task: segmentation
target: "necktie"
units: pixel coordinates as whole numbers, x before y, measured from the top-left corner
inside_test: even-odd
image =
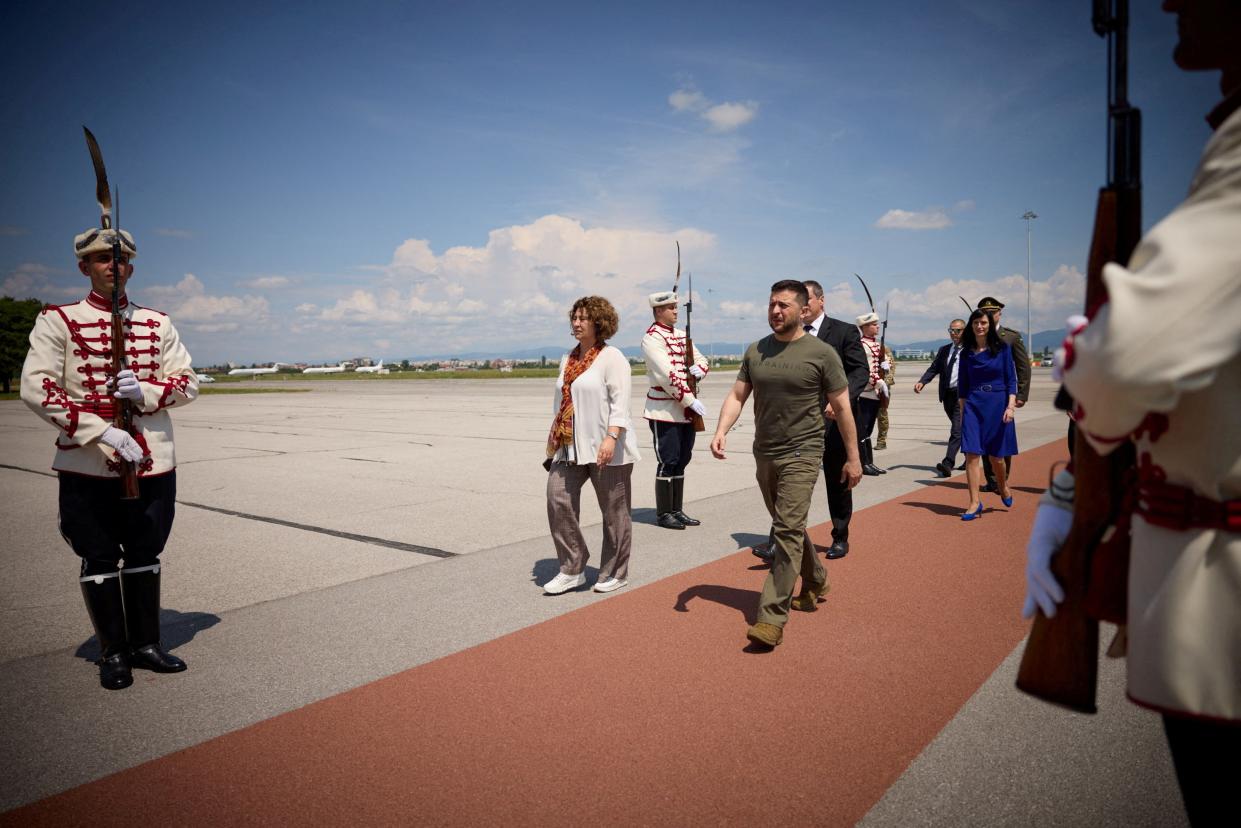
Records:
[[[956,383],[955,368],[959,349],[956,347],[952,347],[950,358],[948,365],[947,371],[949,379],[950,388],[956,388]]]
[[[809,324],[805,324],[803,327],[805,332],[810,333],[814,332],[813,331],[813,325]]]

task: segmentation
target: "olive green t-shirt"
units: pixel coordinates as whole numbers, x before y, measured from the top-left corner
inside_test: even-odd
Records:
[[[823,454],[826,423],[823,413],[827,392],[835,392],[847,387],[848,381],[839,357],[834,349],[815,336],[805,335],[791,342],[780,342],[773,334],[748,346],[737,379],[752,386],[755,403],[756,431],[753,446],[754,453],[774,458],[798,452]]]

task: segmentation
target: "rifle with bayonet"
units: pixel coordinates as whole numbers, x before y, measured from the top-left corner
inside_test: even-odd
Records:
[[[1076,483],[1073,523],[1065,542],[1052,561],[1052,571],[1066,595],[1053,618],[1037,613],[1019,669],[1017,687],[1033,696],[1082,712],[1095,713],[1098,658],[1098,624],[1100,620],[1124,624],[1129,546],[1128,532],[1116,530],[1123,497],[1125,472],[1135,464],[1132,442],[1104,457],[1095,452],[1078,429],[1072,458]],[[1100,190],[1088,263],[1085,310],[1089,318],[1108,297],[1101,273],[1106,262],[1126,264],[1141,235],[1140,112],[1127,102],[1128,0],[1093,0],[1093,29],[1108,42],[1108,183]],[[1073,400],[1062,387],[1055,404],[1071,412]]]
[[[691,333],[692,311],[692,273],[687,272],[688,287],[689,295],[685,304],[686,313],[685,338],[685,354],[684,361],[686,369],[686,378],[689,389],[696,397],[698,392],[698,381],[689,370],[690,366],[694,364],[694,348]],[[702,416],[687,410],[686,414],[695,432],[705,432],[705,424]],[[681,262],[679,242],[677,240],[677,269],[674,281],[673,293],[677,293],[681,272]]]
[[[884,324],[879,332],[879,362],[887,362],[887,345],[885,344],[887,339],[887,315],[892,311],[892,304],[891,300],[884,301]],[[890,386],[879,405],[886,408],[888,403],[892,402],[892,390]],[[881,379],[887,379],[885,370],[880,367],[879,373]]]
[[[86,140],[96,176],[96,196],[101,212],[101,230],[105,233],[111,231],[112,272],[110,336],[111,352],[111,375],[114,381],[119,372],[127,367],[125,351],[126,337],[124,316],[120,307],[120,285],[122,269],[128,257],[124,252],[119,222],[119,188],[116,197],[114,218],[112,197],[101,152],[97,141],[89,129],[83,126]],[[127,460],[117,452],[116,456],[122,488],[122,500],[136,500],[139,496],[136,464]],[[113,426],[133,436],[132,405],[128,399],[112,397],[110,401],[113,407]]]

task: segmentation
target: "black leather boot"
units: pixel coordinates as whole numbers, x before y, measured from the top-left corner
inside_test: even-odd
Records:
[[[686,515],[683,510],[684,481],[684,477],[672,478],[672,515],[679,521],[686,526],[698,526],[702,522]]]
[[[103,575],[85,576],[80,579],[80,585],[87,610],[101,648],[101,656],[97,662],[100,672],[100,683],[103,688],[111,690],[125,689],[133,683],[131,668],[129,663],[121,585],[118,572]]]
[[[672,505],[673,492],[672,487],[673,480],[668,479],[657,479],[655,481],[656,497],[657,525],[665,529],[684,530],[686,526],[673,514]]]
[[[187,669],[185,662],[163,650],[160,644],[160,563],[149,566],[121,570],[121,588],[124,596],[125,620],[130,649],[131,666],[163,673],[181,672]]]

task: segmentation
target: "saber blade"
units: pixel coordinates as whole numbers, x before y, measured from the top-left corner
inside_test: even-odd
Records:
[[[112,228],[112,200],[106,170],[99,145],[94,135],[87,127],[83,125],[84,134],[94,169],[97,184],[96,191],[96,196],[101,212],[101,228],[106,230]]]
[[[854,275],[862,285],[867,297],[872,314],[876,312],[875,305],[871,294],[865,282],[859,274],[855,273]]]

